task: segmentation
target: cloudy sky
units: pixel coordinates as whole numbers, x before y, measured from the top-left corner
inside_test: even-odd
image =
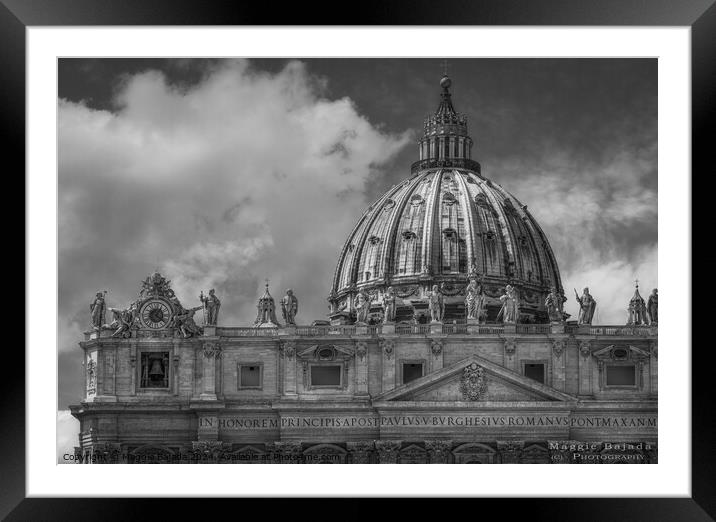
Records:
[[[184,306],[197,306],[199,291],[215,288],[222,301],[221,324],[248,325],[255,319],[255,301],[268,277],[275,298],[292,286],[300,300],[299,323],[325,318],[328,292],[340,247],[364,209],[389,187],[408,176],[410,164],[417,159],[416,141],[424,116],[438,106],[442,59],[179,60],[141,59],[63,59],[59,61],[59,409],[80,400],[83,382],[79,342],[89,323],[89,302],[96,291],[108,290],[108,306],[123,307],[136,297],[141,280],[157,268],[169,278]],[[449,65],[455,108],[468,116],[474,154],[487,177],[499,183],[529,207],[546,232],[559,263],[565,290],[589,286],[598,302],[595,323],[623,324],[636,276],[645,293],[657,285],[657,61],[650,59],[451,59]],[[576,315],[575,301],[570,300],[566,311]]]

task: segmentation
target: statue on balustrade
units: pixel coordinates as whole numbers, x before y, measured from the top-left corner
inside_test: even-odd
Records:
[[[369,315],[371,300],[370,295],[363,291],[359,291],[356,297],[354,302],[356,313],[356,324],[367,324]]]
[[[106,305],[104,295],[107,291],[103,292],[97,292],[94,301],[90,306],[92,326],[94,330],[99,330],[106,324]]]
[[[431,317],[431,322],[442,322],[444,317],[445,307],[443,294],[439,289],[438,285],[433,285],[432,290],[428,296],[428,306]]]
[[[658,292],[655,287],[649,297],[647,304],[647,311],[649,319],[651,325],[658,325]]]
[[[519,299],[516,291],[511,285],[507,285],[505,289],[505,294],[499,297],[502,303],[502,307],[497,316],[498,322],[501,316],[504,324],[516,324],[519,318]]]
[[[578,324],[591,325],[596,306],[596,302],[589,292],[589,288],[584,287],[582,296],[580,297],[575,288],[575,297],[579,304],[580,308],[578,319]]]
[[[281,304],[282,314],[285,321],[286,325],[295,325],[295,316],[297,315],[298,307],[298,298],[294,295],[293,290],[289,288],[286,290],[286,294],[281,300]]]
[[[484,288],[481,279],[478,283],[478,279],[472,278],[469,283],[466,289],[465,307],[467,315],[467,319],[475,319],[482,322],[484,318],[485,298]]]
[[[545,304],[549,318],[551,322],[558,322],[560,323],[564,321],[563,305],[566,300],[566,298],[553,286],[545,301]]]
[[[204,321],[206,325],[217,326],[218,315],[221,304],[221,302],[215,294],[215,290],[210,288],[208,296],[204,296],[203,291],[201,292],[199,297],[204,309]]]
[[[395,321],[396,305],[396,299],[393,288],[391,285],[386,290],[382,298],[383,312],[383,323],[392,323]]]

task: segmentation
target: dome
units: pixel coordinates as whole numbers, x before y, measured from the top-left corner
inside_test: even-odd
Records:
[[[415,320],[421,322],[426,315],[428,291],[437,283],[445,297],[445,322],[464,319],[464,294],[470,278],[482,278],[487,298],[488,321],[495,320],[501,306],[499,298],[508,283],[519,292],[521,322],[548,322],[544,300],[552,287],[562,292],[559,270],[546,236],[526,207],[507,191],[482,175],[479,163],[471,158],[472,141],[467,134],[467,119],[455,112],[448,89],[451,83],[444,78],[440,82],[442,89],[440,105],[436,113],[426,118],[424,135],[419,141],[419,160],[412,165],[410,178],[391,188],[368,208],[350,234],[340,254],[329,298],[332,321],[337,322],[352,322],[355,318],[353,302],[359,291],[371,296],[371,315],[374,322],[381,318],[381,298],[387,288],[392,285],[396,298],[396,321]]]

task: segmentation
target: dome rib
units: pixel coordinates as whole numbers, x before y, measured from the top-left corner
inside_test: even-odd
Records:
[[[424,179],[427,173],[422,173],[417,175],[415,179],[416,184],[412,186],[414,190],[410,190],[412,179],[408,181],[406,188],[400,200],[396,204],[395,210],[391,217],[386,240],[387,245],[383,257],[383,268],[385,276],[390,276],[396,272],[394,260],[396,250],[399,250],[399,243],[398,236],[402,233],[400,226],[403,214],[421,180]]]

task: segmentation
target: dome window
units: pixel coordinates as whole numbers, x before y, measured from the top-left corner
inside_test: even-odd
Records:
[[[374,235],[369,238],[369,243],[374,246],[380,243],[381,242],[381,238],[378,238],[380,237]]]
[[[491,207],[490,206],[484,193],[480,193],[475,196],[475,203],[479,206],[487,208]]]
[[[395,201],[391,199],[388,199],[385,203],[383,209],[384,211],[388,211],[395,207]]]
[[[418,194],[416,194],[412,196],[410,200],[410,204],[415,207],[422,205],[424,203],[424,199]]]
[[[455,230],[451,228],[443,230],[443,233],[446,239],[453,241],[457,240],[457,234],[456,230]]]
[[[456,201],[455,195],[450,192],[447,192],[443,193],[443,203],[447,205],[453,205]]]

